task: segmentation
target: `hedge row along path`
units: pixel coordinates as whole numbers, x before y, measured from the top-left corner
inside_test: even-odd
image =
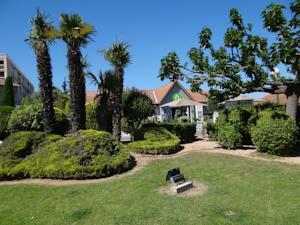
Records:
[[[145,155],[141,154],[131,153],[136,159],[136,166],[131,170],[122,174],[114,175],[110,177],[96,179],[78,180],[65,180],[43,179],[27,179],[12,181],[1,181],[0,185],[30,184],[53,186],[78,185],[83,184],[92,184],[113,181],[113,180],[132,175],[146,166],[150,162],[154,160],[159,160],[176,158],[189,153],[196,152],[216,153],[221,154],[226,154],[244,157],[249,158],[255,160],[261,160],[271,162],[279,162],[293,164],[300,164],[300,156],[294,157],[281,157],[262,155],[257,153],[255,149],[251,148],[232,150],[226,150],[220,147],[216,142],[204,140],[200,140],[193,143],[183,144],[183,150],[175,154],[171,155]]]

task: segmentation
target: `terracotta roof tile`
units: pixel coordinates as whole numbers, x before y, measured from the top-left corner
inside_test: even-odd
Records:
[[[207,91],[203,91],[203,94],[202,94],[198,92],[193,92],[189,89],[186,89],[186,90],[191,97],[192,97],[194,101],[202,103],[207,103],[208,101],[208,93]]]
[[[88,103],[93,102],[97,94],[97,91],[86,91],[86,103]]]
[[[279,100],[279,104],[284,105],[287,103],[287,98],[285,94],[269,94],[264,97],[262,98],[268,102],[270,102],[276,104],[277,104],[278,99]],[[299,102],[300,104],[300,99]]]
[[[144,90],[140,90],[141,92],[145,94],[152,100],[153,104],[157,104],[159,105],[170,90],[177,82],[171,82],[157,89]],[[202,103],[207,103],[208,99],[209,98],[205,95],[208,92],[204,92],[205,94],[204,94],[193,92],[189,89],[185,89],[186,93],[193,99],[191,100]],[[93,101],[97,93],[96,91],[87,91],[86,94],[86,102],[88,103]],[[177,84],[181,86],[179,82]]]

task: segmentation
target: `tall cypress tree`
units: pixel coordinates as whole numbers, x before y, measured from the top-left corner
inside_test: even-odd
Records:
[[[13,80],[11,76],[8,76],[5,81],[5,83],[2,92],[0,100],[1,99],[0,105],[4,105],[13,106],[14,108],[15,104],[14,95],[13,84]]]

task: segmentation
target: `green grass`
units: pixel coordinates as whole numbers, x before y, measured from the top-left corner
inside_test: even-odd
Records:
[[[31,185],[0,186],[0,224],[8,225],[15,224],[93,224],[100,224],[107,225],[114,224],[129,225],[155,224],[172,225],[176,224],[185,225],[193,224],[202,225],[240,224],[245,225],[295,225],[300,224],[300,166],[283,164],[284,163],[257,161],[228,155],[200,153],[193,153],[174,159],[154,161],[134,175],[111,182],[95,184],[58,187]],[[179,166],[186,176],[196,181],[204,183],[208,187],[208,191],[202,196],[181,198],[165,195],[157,192],[158,188],[166,184],[164,180],[167,169]]]

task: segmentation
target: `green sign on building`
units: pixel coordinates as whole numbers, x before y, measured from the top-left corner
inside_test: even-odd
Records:
[[[172,99],[173,101],[181,99],[181,95],[180,97],[179,93],[175,93],[172,95]]]

